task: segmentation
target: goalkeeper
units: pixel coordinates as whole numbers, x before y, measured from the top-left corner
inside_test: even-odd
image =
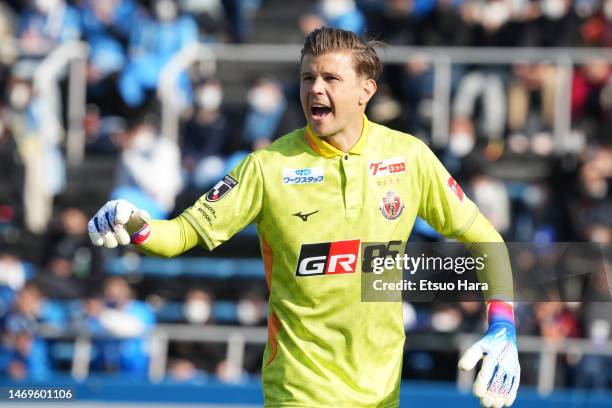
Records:
[[[213,250],[251,222],[257,225],[269,293],[268,341],[264,354],[262,380],[266,407],[398,407],[402,355],[405,338],[401,302],[361,302],[359,242],[383,242],[407,239],[418,215],[443,235],[457,238],[477,248],[486,242],[504,242],[430,150],[420,140],[369,121],[364,114],[367,103],[375,93],[382,66],[372,43],[364,41],[351,32],[321,27],[308,35],[301,53],[300,98],[307,125],[280,138],[269,147],[249,154],[240,164],[177,218],[167,221],[149,219],[146,213],[123,200],[107,202],[89,222],[89,233],[94,244],[110,247],[132,243],[146,254],[173,258],[197,245]],[[520,377],[512,305],[512,281],[506,252],[493,257],[502,272],[481,277],[489,284],[486,296],[489,327],[486,336],[468,350],[459,363],[460,369],[472,369],[484,355],[484,360],[472,390],[484,406],[511,406],[516,395]]]

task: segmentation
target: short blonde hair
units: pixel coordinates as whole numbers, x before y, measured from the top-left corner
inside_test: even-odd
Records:
[[[360,75],[364,75],[369,79],[377,80],[380,76],[382,72],[382,64],[376,52],[375,47],[385,47],[384,43],[380,41],[363,39],[351,31],[327,27],[323,27],[313,30],[306,38],[301,53],[301,61],[307,53],[314,56],[336,51],[348,51],[352,52],[356,72]]]

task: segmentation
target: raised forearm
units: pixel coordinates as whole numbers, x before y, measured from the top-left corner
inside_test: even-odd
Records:
[[[185,220],[183,216],[179,216],[171,220],[152,220],[148,222],[151,230],[149,237],[142,245],[136,245],[139,251],[147,255],[167,258],[171,258],[181,254],[194,247],[203,243],[195,230],[190,223]]]

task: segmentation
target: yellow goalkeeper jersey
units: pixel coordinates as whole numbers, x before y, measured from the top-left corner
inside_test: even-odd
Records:
[[[364,116],[363,131],[356,145],[347,153],[340,152],[306,128],[296,130],[280,138],[269,147],[249,154],[240,164],[183,214],[196,229],[210,250],[227,240],[249,223],[257,223],[269,292],[268,342],[265,351],[262,371],[265,407],[394,407],[399,405],[399,389],[404,336],[401,302],[361,302],[359,247],[361,242],[382,242],[407,239],[418,214],[443,235],[456,236],[468,229],[478,214],[477,209],[425,144],[411,136],[368,121]]]

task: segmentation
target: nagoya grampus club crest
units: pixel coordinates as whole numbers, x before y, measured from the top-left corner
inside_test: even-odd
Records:
[[[382,204],[380,207],[381,212],[384,217],[390,220],[393,220],[397,218],[402,214],[404,207],[399,196],[392,191],[388,191],[382,199]]]

